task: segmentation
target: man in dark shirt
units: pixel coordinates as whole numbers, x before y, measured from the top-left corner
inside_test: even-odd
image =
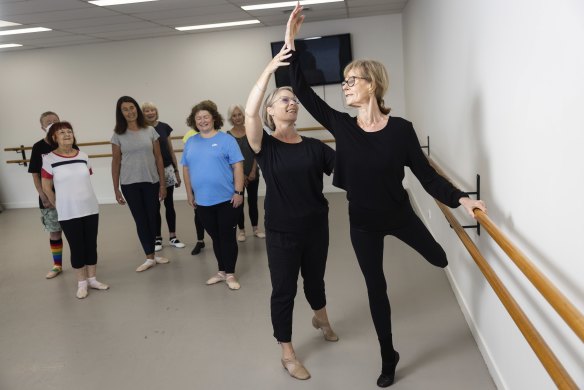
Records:
[[[45,137],[33,145],[28,172],[32,174],[34,184],[39,196],[39,207],[41,211],[41,219],[45,230],[49,232],[50,236],[50,246],[53,259],[53,268],[47,273],[46,278],[51,279],[59,275],[62,271],[62,250],[63,244],[61,230],[56,209],[51,204],[48,198],[43,191],[41,181],[42,156],[51,152],[52,148]],[[57,114],[51,111],[47,111],[42,114],[40,118],[41,129],[46,133],[53,123],[59,122],[59,118]]]

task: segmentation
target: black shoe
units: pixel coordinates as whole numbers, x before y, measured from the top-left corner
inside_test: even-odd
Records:
[[[201,249],[205,247],[205,243],[203,242],[197,242],[193,250],[191,251],[191,255],[198,255],[201,251]]]
[[[396,367],[399,361],[400,357],[399,353],[395,350],[395,359],[393,364],[389,364],[389,367],[385,367],[385,364],[383,364],[382,372],[377,381],[377,386],[384,388],[390,386],[394,383]]]

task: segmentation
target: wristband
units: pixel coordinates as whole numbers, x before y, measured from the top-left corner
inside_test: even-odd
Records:
[[[234,191],[235,194],[243,196],[244,194],[244,192],[242,191]]]

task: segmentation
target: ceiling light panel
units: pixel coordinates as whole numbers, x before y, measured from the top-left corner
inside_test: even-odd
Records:
[[[288,1],[284,2],[280,2],[263,4],[241,6],[242,9],[248,11],[268,9],[279,8],[295,7],[297,3],[296,1]],[[329,3],[342,2],[345,0],[304,0],[299,3],[304,6],[305,5],[324,4]]]
[[[176,27],[176,30],[182,31],[186,31],[206,29],[221,28],[237,26],[246,25],[257,24],[261,22],[258,20],[249,20],[245,21],[229,22],[209,24],[193,26]]]
[[[7,21],[0,20],[0,28],[7,27],[16,26],[20,25],[19,23],[15,23]]]
[[[97,0],[93,1],[88,1],[88,3],[99,6],[110,6],[123,5],[130,4],[148,2],[157,1],[159,0]]]
[[[37,27],[33,28],[16,29],[10,30],[4,30],[0,31],[0,36],[9,35],[24,34],[28,33],[41,32],[51,31],[53,30],[47,28],[41,27]]]

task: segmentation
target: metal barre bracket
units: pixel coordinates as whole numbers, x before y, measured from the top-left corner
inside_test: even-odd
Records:
[[[26,160],[22,163],[20,163],[17,165],[27,166],[26,159],[27,161],[25,149],[24,145],[21,145],[21,149],[20,151],[22,158],[22,160]],[[17,152],[18,154],[18,151]]]
[[[429,158],[430,154],[430,138],[431,137],[427,136],[427,144],[425,146],[421,146],[422,149],[427,149],[427,155]]]
[[[474,192],[467,192],[467,194],[472,195],[476,195],[476,199],[478,200],[482,199],[480,197],[480,176],[478,173],[476,176],[476,191]],[[480,237],[480,231],[481,231],[480,227],[480,223],[477,221],[476,225],[466,225],[461,227],[466,229],[469,228],[475,228],[477,229],[477,233]]]

